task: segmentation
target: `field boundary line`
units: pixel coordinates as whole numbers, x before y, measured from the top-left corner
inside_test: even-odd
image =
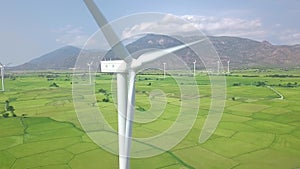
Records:
[[[279,92],[277,90],[270,86],[265,86],[270,89],[274,92],[279,96],[281,97],[279,99],[283,100],[284,98],[284,96]]]

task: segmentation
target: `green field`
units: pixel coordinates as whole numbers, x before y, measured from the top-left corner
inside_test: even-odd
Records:
[[[180,168],[245,169],[261,168],[266,169],[291,169],[300,168],[300,69],[290,71],[276,70],[261,71],[257,70],[248,70],[234,71],[230,76],[226,76],[227,84],[227,95],[226,106],[221,121],[212,137],[203,144],[198,143],[199,135],[210,106],[211,98],[209,78],[206,74],[197,74],[196,78],[200,93],[201,102],[198,116],[192,129],[184,140],[172,149],[160,155],[142,159],[131,159],[131,168],[139,169],[144,168],[176,169]],[[105,151],[93,142],[82,129],[75,113],[72,96],[72,74],[65,72],[17,73],[9,72],[10,77],[5,79],[6,92],[0,94],[0,169],[23,169],[27,168],[44,169],[75,169],[118,168],[118,156]],[[162,75],[150,74],[138,75],[136,82],[136,109],[142,111],[150,108],[148,96],[152,90],[157,89],[164,91],[167,97],[167,103],[166,108],[159,118],[154,121],[142,124],[134,123],[133,137],[147,137],[156,135],[169,128],[177,116],[180,103],[180,92],[172,76],[163,79]],[[98,106],[106,119],[114,129],[117,129],[117,112],[111,94],[111,83],[112,75],[97,74],[95,88]],[[8,111],[4,112],[6,107],[5,100],[14,108],[15,117]],[[285,99],[279,99],[279,95],[265,86],[271,86],[283,95]],[[7,113],[9,117],[2,117]]]

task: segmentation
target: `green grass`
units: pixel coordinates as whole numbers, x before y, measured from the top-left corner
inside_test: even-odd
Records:
[[[14,163],[16,159],[16,158],[7,152],[5,151],[0,151],[0,160],[1,158],[0,163],[0,168],[3,169],[7,169],[11,167]]]
[[[54,151],[50,151],[42,153],[39,153],[34,155],[21,158],[17,160],[16,161],[12,167],[13,169],[26,168],[33,168],[42,166],[49,167],[51,166],[54,167],[58,165],[65,165],[68,161],[72,159],[73,155],[70,153],[64,150],[56,150]]]
[[[244,169],[263,168],[281,169],[286,168],[286,169],[293,168],[299,168],[299,154],[294,152],[288,152],[280,151],[272,149],[264,149],[262,150],[253,152],[242,155],[233,159],[240,163],[239,164],[236,168],[237,169]]]
[[[3,150],[8,148],[17,146],[18,145],[23,143],[23,137],[21,136],[10,136],[8,137],[4,137],[0,138],[0,150]]]
[[[175,154],[186,162],[195,167],[196,168],[231,168],[237,164],[235,161],[227,158],[203,148],[199,146],[195,147],[193,147],[175,151]]]
[[[279,78],[268,77],[265,75],[284,74],[300,76],[299,70],[286,71],[272,70],[265,72],[257,72],[257,70],[234,71],[231,76],[227,76],[227,95],[226,106],[221,120],[215,132],[209,140],[201,145],[197,142],[211,103],[211,96],[208,76],[200,73],[196,78],[200,95],[200,103],[199,112],[193,127],[186,137],[176,146],[163,154],[152,157],[140,159],[131,158],[131,168],[158,168],[162,169],[193,168],[221,168],[227,169],[268,168],[273,169],[300,168],[300,113],[299,109],[300,95],[300,87],[284,87],[279,85],[296,82],[300,85],[300,77]],[[72,87],[67,73],[56,72],[57,76],[53,81],[49,81],[43,76],[52,73],[34,73],[18,74],[16,80],[5,79],[6,87],[8,91],[0,94],[0,112],[3,111],[5,99],[16,109],[15,113],[20,117],[0,118],[0,169],[19,168],[67,169],[96,168],[118,168],[118,156],[105,151],[89,139],[81,127],[73,106]],[[166,93],[167,102],[165,111],[153,121],[144,123],[134,123],[133,136],[143,138],[157,135],[170,127],[176,119],[180,108],[180,92],[175,80],[170,77],[163,79],[157,75],[138,75],[136,85],[136,107],[146,112],[151,106],[149,100],[149,93],[155,89],[159,89]],[[117,130],[117,111],[111,95],[109,97],[110,102],[100,102],[105,96],[97,90],[104,89],[111,93],[111,85],[112,75],[98,75],[95,86],[97,105],[113,129]],[[276,93],[264,86],[256,87],[256,82],[263,82],[274,87],[278,91],[284,95],[285,100],[279,100]],[[57,88],[49,87],[52,82],[59,84]],[[237,82],[241,86],[234,86]],[[26,117],[21,117],[23,113]],[[252,76],[246,77],[242,75]]]

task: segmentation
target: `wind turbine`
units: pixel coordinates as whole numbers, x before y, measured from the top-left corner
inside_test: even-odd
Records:
[[[5,64],[4,66],[1,62],[0,65],[1,74],[2,88],[3,93],[5,91],[4,80],[4,72]]]
[[[91,69],[91,65],[94,63],[92,62],[88,63],[87,63],[89,74],[89,83],[91,86],[92,82]]]
[[[200,40],[191,43],[173,47],[159,51],[145,53],[140,55],[138,59],[132,59],[132,61],[127,63],[123,60],[101,61],[101,72],[117,73],[117,88],[118,110],[119,150],[119,161],[120,169],[125,169],[129,168],[129,161],[131,141],[132,131],[132,124],[134,115],[135,97],[135,80],[136,74],[143,66],[152,62],[168,54],[185,48],[196,44],[204,40]],[[164,77],[165,75],[165,63],[164,64]]]
[[[217,73],[219,76],[220,72],[220,61],[217,61]]]
[[[164,61],[163,66],[163,72],[164,78],[165,80],[166,72],[166,63]]]
[[[196,59],[193,63],[194,67],[193,68],[193,72],[194,72],[193,74],[195,77],[196,73],[195,75],[196,65]]]
[[[152,52],[148,52],[141,55],[136,59],[133,59],[128,51],[114,31],[98,8],[92,0],[84,0],[85,3],[104,35],[107,41],[112,48],[113,53],[125,60],[101,61],[101,72],[112,72],[117,74],[117,89],[118,111],[118,119],[119,153],[119,169],[129,169],[130,157],[131,140],[132,132],[132,125],[134,113],[135,97],[135,80],[136,74],[143,66],[152,62],[166,55],[191,46],[207,40],[208,39],[204,39],[181,45],[165,49]]]
[[[227,63],[227,73],[230,74],[230,60],[228,60]]]

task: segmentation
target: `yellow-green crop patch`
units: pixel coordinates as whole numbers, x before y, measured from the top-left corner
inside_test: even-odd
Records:
[[[204,148],[201,147],[203,146],[195,146],[197,147],[193,147],[175,151],[175,154],[180,158],[192,166],[198,166],[194,168],[231,168],[238,164],[235,161],[225,157],[219,154],[217,154]]]
[[[14,163],[16,159],[16,158],[9,153],[5,151],[0,151],[0,169],[6,169],[11,168],[11,167]]]
[[[8,149],[8,148],[16,146],[20,144],[23,144],[23,136],[7,136],[9,137],[4,137],[0,138],[0,150]]]

